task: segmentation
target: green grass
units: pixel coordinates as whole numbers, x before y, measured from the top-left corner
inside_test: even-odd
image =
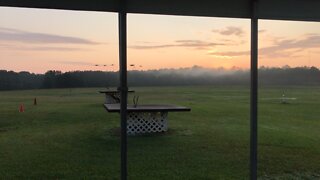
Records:
[[[0,92],[0,179],[119,179],[120,169],[120,137],[112,131],[119,126],[119,115],[115,113],[107,113],[102,106],[104,98],[94,87],[86,89],[67,89],[16,91]],[[169,132],[163,135],[128,137],[128,163],[129,179],[184,179],[248,179],[249,155],[249,89],[245,87],[149,87],[147,88],[134,88],[140,97],[139,103],[159,103],[184,105],[192,108],[191,112],[169,113]],[[259,178],[264,179],[320,179],[320,87],[275,87],[273,88],[261,88],[259,92]],[[298,99],[288,104],[281,104],[276,98],[281,97],[284,88],[288,97],[295,97]],[[22,113],[18,113],[20,103],[24,103],[26,111]],[[39,104],[33,107],[33,100],[36,96]]]

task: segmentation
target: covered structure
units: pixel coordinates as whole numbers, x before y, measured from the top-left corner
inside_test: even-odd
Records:
[[[258,77],[257,79],[258,65],[258,19],[285,20],[310,21],[320,21],[320,0],[196,0],[104,0],[0,0],[0,6],[13,7],[38,8],[54,9],[75,10],[92,11],[115,12],[119,14],[119,57],[120,69],[121,111],[121,179],[127,179],[127,139],[126,128],[127,124],[126,120],[127,114],[127,93],[128,91],[127,82],[127,13],[159,14],[168,15],[200,16],[215,17],[246,18],[251,19],[251,79],[250,122],[250,179],[257,179],[257,122],[258,117],[257,112]]]
[[[205,16],[212,17],[250,18],[252,17],[252,4],[253,0],[186,0],[127,0],[126,5],[126,13],[162,14],[167,15]],[[289,20],[318,21],[320,20],[320,14],[319,10],[320,4],[319,0],[259,0],[259,10],[258,15],[259,19]],[[17,7],[57,9],[74,10],[95,11],[114,12],[119,12],[121,8],[120,7],[122,0],[57,0],[53,1],[47,0],[0,0],[0,6]]]

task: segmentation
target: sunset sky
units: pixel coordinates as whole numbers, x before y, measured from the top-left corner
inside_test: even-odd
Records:
[[[38,73],[42,73],[48,70],[72,71],[77,70],[118,70],[118,33],[117,14],[113,13],[32,9],[14,8],[0,8],[0,69],[19,71],[28,71]],[[128,14],[128,63],[137,65],[133,69],[141,70],[150,69],[171,68],[190,67],[196,65],[211,68],[223,67],[228,68],[249,68],[250,62],[250,20],[242,19],[196,17]],[[320,23],[310,22],[275,21],[259,20],[259,66],[315,66],[320,67]],[[96,64],[108,66],[95,67]]]

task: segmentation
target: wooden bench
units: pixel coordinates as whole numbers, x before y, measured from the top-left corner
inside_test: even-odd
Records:
[[[171,105],[136,105],[138,106],[131,105],[127,105],[127,135],[144,134],[149,133],[164,132],[168,130],[168,112],[176,112],[191,111],[191,109],[187,107]],[[105,109],[109,112],[120,112],[120,104],[104,104]]]
[[[99,93],[105,94],[105,104],[115,104],[120,103],[120,91],[116,90],[102,90],[104,91],[99,91]],[[128,93],[132,93],[136,91],[130,90],[128,90]]]

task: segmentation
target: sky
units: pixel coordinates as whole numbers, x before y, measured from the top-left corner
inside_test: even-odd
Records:
[[[99,70],[118,71],[118,26],[116,13],[73,11],[15,8],[0,7],[0,69],[18,71],[28,71],[36,73],[43,73],[49,70],[73,71],[78,70]],[[196,65],[208,68],[235,68],[248,69],[250,65],[250,19],[244,19],[176,16],[128,14],[128,63],[136,66],[129,66],[129,70],[142,70],[168,68],[180,68],[191,67]],[[314,22],[280,21],[259,20],[259,66],[280,67],[287,65],[292,67],[301,66],[313,66],[320,67],[320,23]]]

